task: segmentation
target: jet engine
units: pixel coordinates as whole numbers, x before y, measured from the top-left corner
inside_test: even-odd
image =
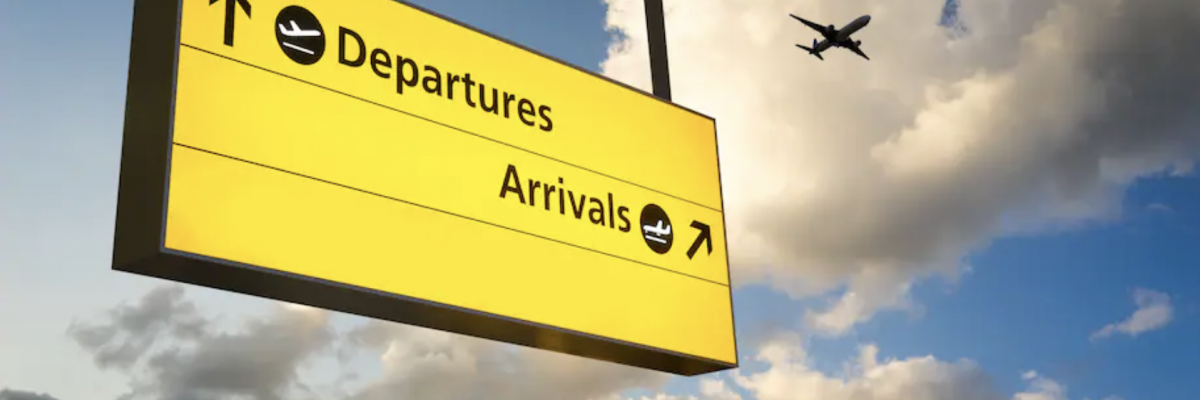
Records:
[[[836,28],[835,25],[830,24],[828,27],[827,26],[828,32],[832,32],[837,29]]]
[[[857,47],[861,46],[862,42],[861,40],[856,40],[855,43],[856,47]]]

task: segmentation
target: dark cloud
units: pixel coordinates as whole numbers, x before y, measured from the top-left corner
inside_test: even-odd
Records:
[[[1200,44],[1194,39],[1200,37],[1200,6],[1195,1],[1179,0],[1143,0],[1118,2],[1105,17],[1080,21],[1087,35],[1079,36],[1079,52],[1083,71],[1101,79],[1106,88],[1104,112],[1080,128],[1087,134],[1086,145],[1077,146],[1068,160],[1108,160],[1127,163],[1136,171],[1151,167],[1138,158],[1148,156],[1158,161],[1181,160],[1194,160],[1200,150],[1200,113],[1195,112],[1200,106]],[[1074,168],[1078,170],[1096,169],[1094,165]]]
[[[334,333],[328,323],[329,312],[313,309],[287,308],[262,319],[251,320],[241,331],[221,332],[200,316],[194,304],[185,300],[183,288],[177,285],[152,289],[135,306],[122,305],[107,313],[107,320],[99,324],[74,324],[69,334],[87,350],[91,351],[98,366],[129,371],[135,364],[142,367],[135,373],[130,371],[132,391],[126,399],[216,400],[237,397],[258,400],[281,400],[293,389],[303,389],[296,381],[296,370],[312,355],[327,348],[334,339]]]
[[[129,377],[131,390],[122,400],[287,400],[313,398],[358,400],[409,399],[503,400],[545,399],[586,400],[615,396],[627,388],[658,388],[668,379],[667,374],[411,326],[371,320],[342,335],[330,326],[330,312],[305,307],[283,306],[267,316],[251,319],[241,330],[227,331],[207,322],[178,286],[153,289],[135,306],[119,306],[107,313],[107,320],[91,325],[76,324],[71,335],[96,357],[98,366],[124,371]],[[302,381],[297,374],[300,367],[322,360],[341,363],[344,371],[333,379],[332,389]],[[356,377],[356,371],[345,366],[363,354],[383,364],[382,374],[354,387],[341,387]]]
[[[109,311],[105,322],[101,324],[73,323],[67,332],[76,342],[93,354],[94,361],[102,368],[128,368],[134,364],[164,336],[186,338],[203,336],[206,323],[198,314],[194,304],[183,300],[183,286],[172,285],[157,288],[147,293],[135,305],[120,305]]]
[[[0,389],[0,400],[59,400],[51,395],[31,392],[6,389]]]
[[[286,391],[295,387],[298,367],[311,356],[326,348],[334,338],[332,329],[328,325],[328,313],[318,310],[281,312],[262,320],[252,321],[246,329],[236,333],[215,334],[193,341],[190,350],[174,349],[157,354],[146,364],[154,383],[144,390],[156,392],[156,398],[187,400],[205,400],[237,395],[256,400],[277,400],[285,398]]]

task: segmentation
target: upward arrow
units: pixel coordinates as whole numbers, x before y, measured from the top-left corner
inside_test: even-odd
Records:
[[[711,256],[712,250],[712,240],[711,231],[709,226],[698,221],[693,221],[691,227],[699,230],[698,235],[686,254],[691,260],[702,244],[707,244],[707,251]]]
[[[239,5],[249,19],[251,15],[251,5],[249,0],[225,0],[226,5],[225,12],[224,37],[224,44],[228,46],[233,46],[236,8]],[[210,5],[214,4],[220,0],[210,0]]]

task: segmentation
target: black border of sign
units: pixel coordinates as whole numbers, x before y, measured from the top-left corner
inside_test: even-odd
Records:
[[[735,363],[729,363],[512,318],[304,276],[167,249],[164,242],[175,102],[176,76],[180,43],[182,0],[134,0],[124,128],[113,249],[113,270],[120,271],[435,329],[686,376],[694,376],[738,367],[735,327]],[[706,118],[715,123],[711,117],[653,96],[641,90],[565,62],[404,1],[393,1],[577,70]],[[732,283],[729,288],[732,307]]]

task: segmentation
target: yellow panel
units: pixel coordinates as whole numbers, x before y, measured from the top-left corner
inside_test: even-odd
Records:
[[[714,121],[710,119],[558,63],[391,0],[254,0],[251,19],[238,10],[235,21],[235,40],[232,46],[224,44],[224,2],[210,5],[208,0],[183,0],[181,44],[332,89],[561,160],[721,211]],[[324,50],[318,62],[305,66],[288,58],[276,37],[279,27],[277,16],[283,8],[297,4],[313,14],[323,30]],[[502,111],[491,113],[467,104],[463,82],[455,82],[453,99],[449,99],[449,75],[470,76],[475,83],[472,99],[478,104],[480,84],[486,85],[488,99],[492,88],[514,96],[507,118]],[[415,86],[402,85],[396,71],[401,59],[411,60],[423,76],[441,76],[440,94],[427,92],[419,79]],[[339,63],[343,49],[340,43],[342,27],[355,32],[364,44],[363,65],[355,67]],[[534,114],[533,127],[522,123],[518,112],[520,99],[528,99]],[[347,35],[344,57],[353,61],[360,55],[357,41]],[[380,49],[378,58],[390,64],[379,68],[388,78],[381,77],[372,70],[372,51]],[[549,132],[541,129],[547,122],[535,111],[541,106],[549,106]],[[258,83],[229,77],[231,85],[254,89]],[[418,76],[404,63],[405,78]],[[424,68],[434,67],[436,75]],[[322,118],[338,118],[329,113]]]
[[[722,213],[458,131],[311,85],[242,66],[207,53],[185,48],[181,52],[174,142],[383,195],[586,248],[728,286]],[[640,232],[640,212],[651,202],[666,211],[672,225],[673,241],[665,255],[652,251]],[[700,231],[689,226],[695,220],[710,226],[714,244],[711,256],[703,245],[690,260],[687,253]],[[521,193],[508,192],[501,196],[511,164],[516,178],[507,182]],[[254,86],[240,85],[236,82],[255,82]],[[540,183],[531,190],[530,180]],[[542,188],[552,184],[553,192]]]
[[[540,239],[330,184],[176,145],[173,149],[166,235],[167,248],[484,311],[731,363],[735,362],[731,304],[727,287]]]
[[[686,367],[673,361],[623,360],[678,371],[710,370],[714,361],[737,364],[714,120],[391,0],[250,0],[251,13],[234,1],[182,0],[180,48],[177,61],[165,244],[168,249],[435,302],[615,340],[708,359],[705,367]],[[643,208],[659,206],[670,218],[672,244],[657,248],[643,233]],[[138,160],[166,159],[149,153],[164,139],[134,129],[125,136]],[[142,191],[161,196],[161,188],[139,180],[144,188],[123,189],[126,209],[145,203]],[[501,94],[496,113],[483,111],[482,85]],[[147,93],[162,82],[131,77]],[[143,42],[155,44],[163,35],[143,32]],[[233,31],[226,23],[227,4],[233,4]],[[468,74],[476,87],[468,92],[461,78]],[[712,235],[705,244],[697,239],[705,229]],[[180,268],[216,268],[201,262]],[[361,66],[344,62],[362,56]],[[404,81],[418,73],[427,80]],[[143,45],[134,55],[150,55]],[[142,99],[138,106],[161,103]],[[164,276],[176,272],[145,270]],[[131,261],[145,258],[131,251]]]

